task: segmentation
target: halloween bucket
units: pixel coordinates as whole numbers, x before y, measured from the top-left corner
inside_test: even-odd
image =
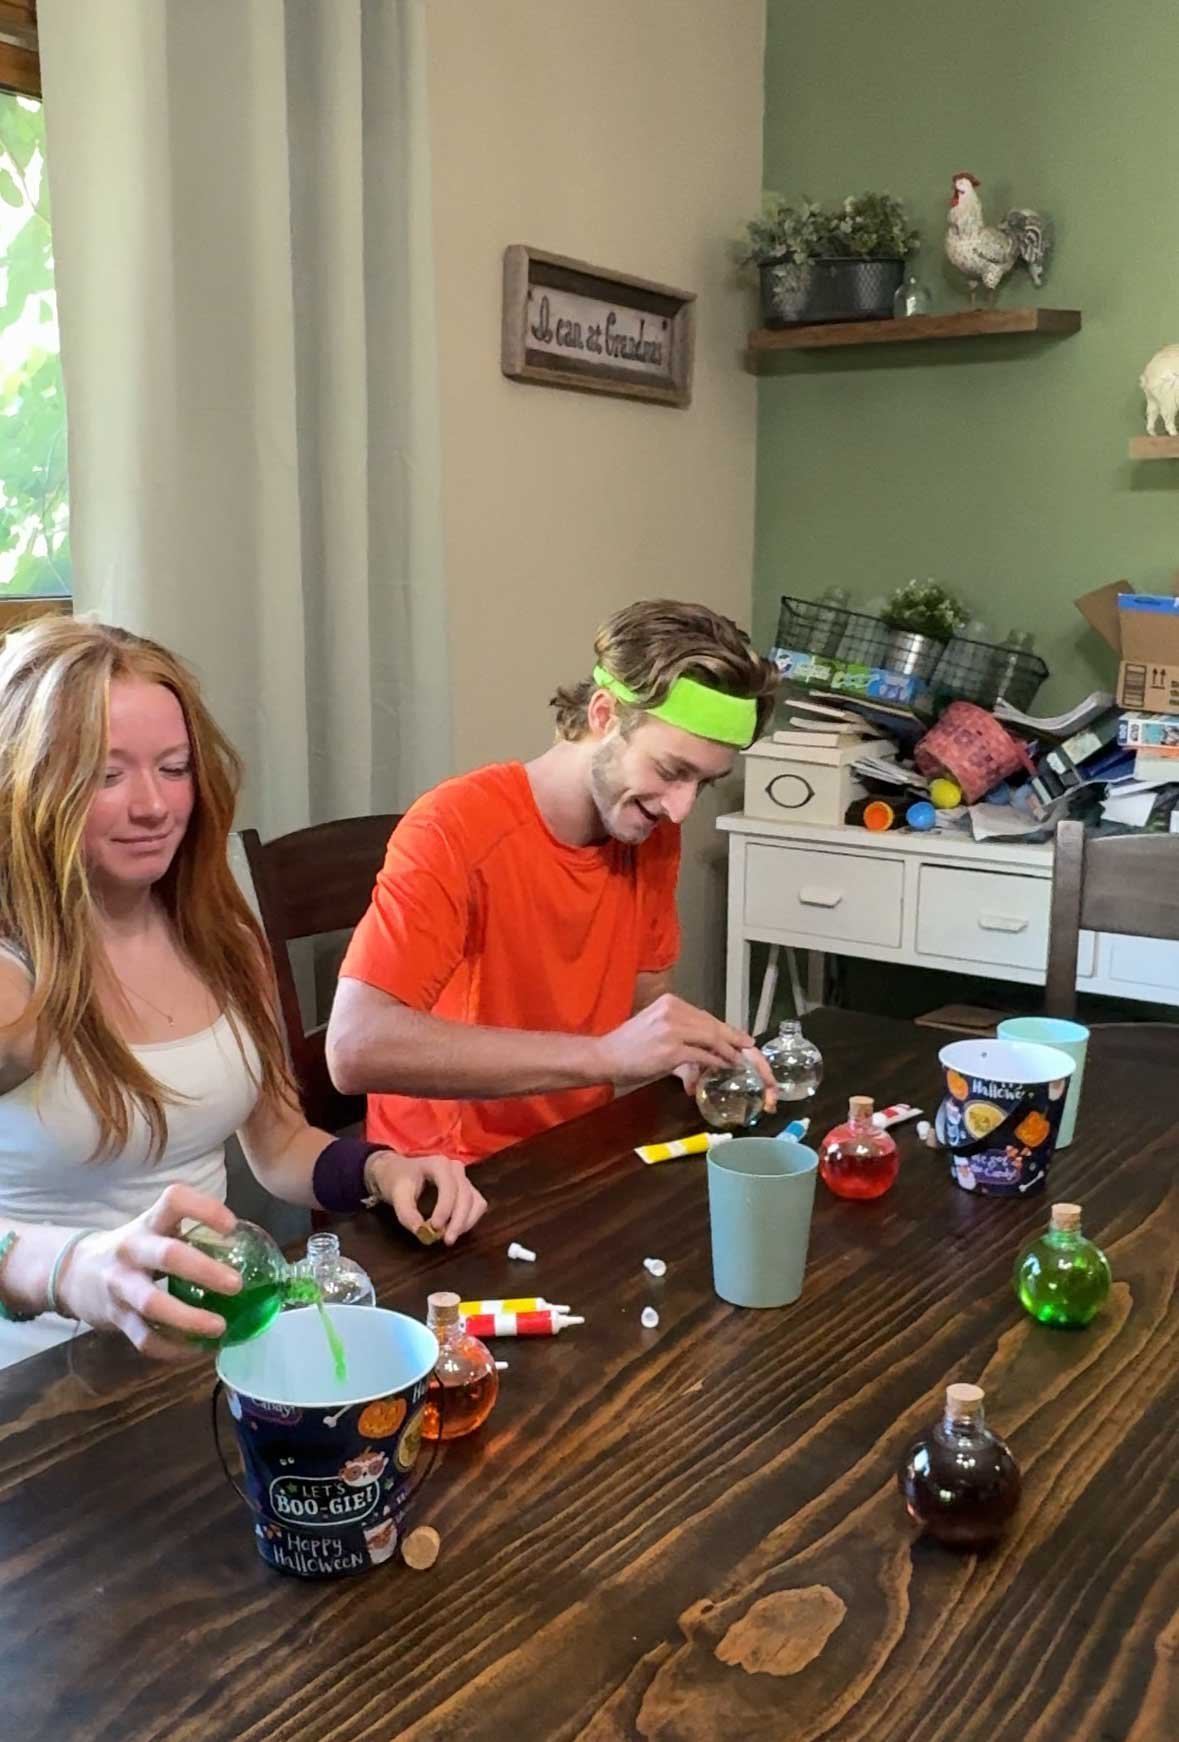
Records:
[[[401,1535],[409,1502],[432,1465],[436,1442],[418,1481],[410,1480],[420,1451],[428,1380],[438,1358],[438,1343],[429,1328],[402,1314],[369,1306],[326,1307],[345,1350],[348,1378],[339,1380],[315,1309],[284,1311],[260,1338],[221,1349],[217,1361],[218,1384],[213,1395],[214,1432],[225,1473],[253,1511],[256,1548],[262,1559],[277,1570],[309,1578],[331,1578],[364,1571],[391,1558]],[[244,1490],[232,1478],[218,1432],[217,1403],[223,1389],[244,1463]]]
[[[1049,1046],[988,1040],[962,1040],[945,1046],[938,1055],[945,1072],[947,1094],[937,1113],[937,1138],[951,1153],[951,1177],[965,1190],[996,1196],[1021,1196],[1043,1187],[1061,1123],[1069,1078],[1075,1067],[1072,1057]]]

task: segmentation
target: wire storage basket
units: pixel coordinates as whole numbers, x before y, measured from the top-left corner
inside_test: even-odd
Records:
[[[1029,649],[1005,645],[995,645],[955,635],[945,647],[930,681],[935,696],[970,701],[989,709],[1001,698],[1019,710],[1025,711],[1049,673],[1045,662]]]
[[[943,644],[929,637],[901,630],[892,630],[875,616],[827,603],[783,595],[781,600],[776,643],[779,647],[846,664],[877,668],[927,680],[931,677],[943,653]]]
[[[1009,644],[997,645],[956,635],[947,643],[913,631],[891,628],[875,617],[824,598],[818,601],[782,595],[776,641],[777,647],[831,661],[835,664],[865,666],[927,681],[936,697],[971,701],[989,710],[1000,698],[1025,711],[1049,673],[1045,662],[1029,649]]]

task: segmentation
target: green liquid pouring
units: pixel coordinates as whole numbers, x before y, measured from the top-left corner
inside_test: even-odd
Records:
[[[343,1343],[324,1307],[322,1299],[315,1302],[332,1358],[335,1378],[341,1385],[347,1381],[348,1373],[346,1355]]]
[[[250,1222],[240,1221],[228,1237],[199,1226],[186,1236],[188,1243],[209,1256],[238,1270],[243,1286],[237,1294],[222,1294],[173,1275],[166,1279],[169,1293],[189,1305],[215,1313],[225,1320],[226,1330],[220,1338],[194,1336],[191,1340],[210,1350],[247,1341],[262,1333],[285,1306],[315,1305],[332,1360],[335,1379],[340,1383],[347,1382],[347,1363],[344,1345],[323,1304],[319,1287],[311,1277],[296,1274],[270,1236]]]

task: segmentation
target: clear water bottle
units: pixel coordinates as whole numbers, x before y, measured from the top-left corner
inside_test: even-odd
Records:
[[[930,314],[932,306],[932,298],[930,290],[918,277],[915,271],[909,270],[893,298],[893,313],[895,318],[907,318]]]
[[[792,1019],[781,1022],[777,1036],[766,1042],[762,1049],[777,1083],[780,1101],[798,1101],[813,1097],[822,1079],[823,1063],[821,1051],[803,1034],[799,1020]]]
[[[1033,635],[1027,631],[1013,629],[993,658],[992,679],[994,700],[1009,699],[1016,706],[1024,706],[1027,683],[1027,656],[1034,652]]]
[[[375,1288],[367,1273],[353,1260],[342,1254],[338,1235],[325,1232],[312,1234],[308,1240],[306,1256],[297,1265],[297,1273],[316,1284],[321,1302],[328,1305],[349,1305],[376,1306]]]
[[[814,611],[812,623],[810,652],[818,657],[835,657],[847,632],[850,598],[849,589],[833,585],[822,594]]]
[[[975,617],[967,621],[950,639],[935,674],[934,686],[957,699],[970,701],[984,707],[991,706],[995,679],[993,633],[986,621]]]
[[[765,1109],[765,1085],[754,1067],[743,1062],[735,1067],[703,1071],[698,1079],[695,1096],[699,1111],[708,1124],[716,1129],[738,1129],[754,1125]]]
[[[846,629],[836,656],[845,663],[877,667],[882,665],[890,631],[881,619],[886,603],[883,596],[876,596],[849,613]]]

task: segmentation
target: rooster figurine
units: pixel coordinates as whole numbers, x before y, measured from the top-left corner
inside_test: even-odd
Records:
[[[946,259],[969,280],[972,307],[981,284],[992,302],[1001,282],[1020,261],[1025,265],[1035,286],[1040,286],[1053,249],[1054,231],[1051,219],[1031,210],[1012,208],[999,226],[986,224],[977,190],[981,184],[973,175],[963,172],[954,176],[945,243]]]

